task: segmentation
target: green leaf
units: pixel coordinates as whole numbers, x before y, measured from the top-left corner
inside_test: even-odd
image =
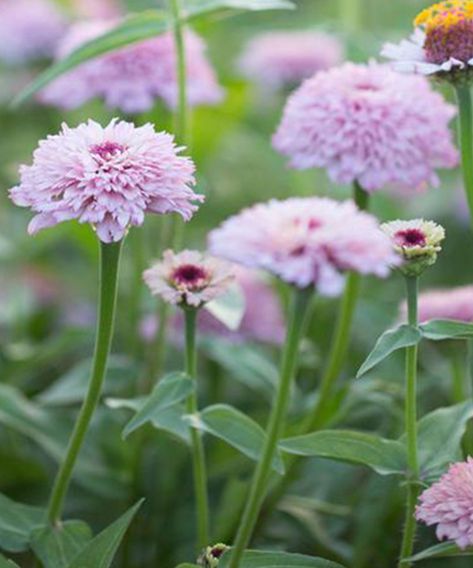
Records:
[[[21,552],[25,550],[29,547],[31,532],[44,524],[44,520],[46,516],[46,512],[42,509],[18,503],[1,494],[0,495],[0,547],[9,552]]]
[[[449,339],[469,339],[473,337],[473,324],[465,323],[460,321],[450,320],[442,320],[432,320],[419,326],[423,336],[427,339],[435,341],[439,341]]]
[[[44,566],[44,568],[67,568],[71,562],[92,538],[92,532],[89,526],[85,522],[73,520],[64,522],[58,527],[47,526],[34,531],[31,536],[31,547],[38,558]]]
[[[359,465],[366,465],[381,475],[396,474],[403,474],[406,468],[405,449],[403,444],[398,441],[384,439],[375,435],[360,432],[336,430],[327,430],[282,440],[279,444],[281,450],[293,454],[305,456],[315,456],[327,458]]]
[[[172,373],[161,380],[135,415],[125,427],[123,433],[124,438],[143,425],[154,420],[159,420],[159,414],[187,398],[194,388],[194,381],[183,373]]]
[[[362,376],[385,359],[394,352],[401,349],[419,344],[422,337],[420,330],[408,325],[402,325],[394,329],[389,330],[382,335],[378,340],[374,348],[360,368],[357,374],[357,378]]]
[[[186,417],[192,427],[207,432],[224,441],[241,452],[246,456],[255,461],[259,459],[266,439],[266,435],[263,429],[255,422],[246,415],[233,407],[222,404],[218,404],[208,407],[197,414]],[[280,474],[284,474],[284,466],[279,453],[273,461],[273,468]]]
[[[186,0],[183,4],[183,9],[184,15],[188,18],[194,18],[218,10],[224,9],[243,10],[258,11],[274,9],[295,9],[294,2],[287,0]]]
[[[115,522],[104,530],[97,536],[89,542],[84,547],[68,566],[68,568],[84,568],[88,567],[101,568],[108,568],[111,566],[113,559],[120,544],[133,518],[144,501],[141,500],[131,508]]]
[[[445,542],[433,546],[420,552],[409,558],[410,562],[416,562],[422,560],[431,558],[450,557],[473,556],[473,548],[469,548],[464,550],[459,549],[457,545],[453,542]]]
[[[283,552],[271,552],[247,550],[244,554],[239,566],[242,568],[273,568],[277,567],[286,568],[297,568],[301,567],[314,568],[343,568],[340,564],[320,558],[299,554],[294,554]],[[219,568],[227,568],[231,555],[231,549],[223,555],[219,563]]]
[[[206,304],[204,308],[229,329],[233,331],[237,330],[239,328],[245,312],[245,298],[241,288],[239,285],[234,285],[229,287],[226,293],[214,300]]]
[[[0,568],[21,568],[14,562],[6,558],[2,555],[0,553]]]

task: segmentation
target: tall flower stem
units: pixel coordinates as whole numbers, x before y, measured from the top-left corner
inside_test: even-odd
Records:
[[[292,301],[286,338],[281,364],[280,378],[278,388],[266,431],[266,441],[251,483],[248,496],[243,514],[241,518],[231,557],[229,561],[229,568],[237,568],[250,541],[265,497],[267,492],[272,462],[274,458],[281,433],[283,429],[291,392],[291,388],[297,367],[299,345],[304,332],[309,307],[313,293],[311,289],[300,290],[296,288]]]
[[[207,487],[207,478],[205,456],[202,436],[199,430],[192,428],[191,430],[194,483],[194,487],[197,510],[197,542],[199,550],[209,545],[209,511]],[[185,328],[186,360],[185,369],[187,374],[195,381],[197,376],[196,353],[196,322],[198,310],[193,308],[187,308],[185,311]],[[187,403],[187,410],[189,414],[194,414],[198,412],[197,391],[196,387],[193,392],[189,397]]]
[[[473,107],[471,91],[469,85],[458,85],[456,88],[456,93],[459,111],[460,143],[462,162],[462,168],[464,183],[470,214],[472,229],[473,227]]]
[[[70,439],[64,460],[55,479],[48,506],[48,520],[54,525],[60,522],[64,502],[71,479],[74,467],[100,397],[110,351],[114,325],[119,267],[122,241],[110,244],[100,243],[99,303],[95,350],[94,354],[92,372],[86,396],[81,408]]]
[[[405,568],[412,564],[405,560],[412,555],[416,530],[415,509],[419,492],[419,469],[417,443],[417,345],[406,347],[405,419],[405,424],[407,448],[407,462],[408,466],[406,514],[399,566]],[[408,313],[408,324],[417,328],[418,322],[418,277],[406,276],[406,282]]]

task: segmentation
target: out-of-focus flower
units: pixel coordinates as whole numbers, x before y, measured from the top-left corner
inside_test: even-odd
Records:
[[[108,107],[120,109],[128,113],[143,112],[151,108],[157,98],[161,98],[171,108],[176,107],[178,96],[178,88],[176,76],[176,51],[172,33],[168,32],[158,37],[137,43],[99,57],[84,63],[74,70],[55,80],[41,92],[39,98],[44,103],[66,109],[73,109],[94,98],[102,98]],[[222,99],[224,93],[217,82],[215,74],[206,57],[206,47],[202,39],[188,29],[185,34],[188,100],[190,106],[218,104]],[[109,31],[117,22],[97,20],[79,23],[73,26],[60,45],[57,58],[60,60],[85,43]]]
[[[332,181],[342,184],[357,182],[367,191],[372,192],[390,185],[407,188],[411,191],[424,189],[429,184],[438,185],[435,168],[451,168],[458,164],[458,156],[447,124],[455,114],[455,108],[445,102],[439,94],[434,92],[425,78],[397,74],[386,66],[377,64],[359,65],[348,63],[340,67],[323,72],[308,80],[289,98],[281,123],[273,139],[274,148],[290,159],[290,166],[297,169],[324,168]]]
[[[66,22],[64,17],[55,4],[49,0],[0,0],[0,60],[11,65],[21,64],[52,56],[59,40],[65,30]]]
[[[268,203],[256,205],[227,220],[209,235],[209,249],[214,254],[248,267],[264,269],[278,276],[283,280],[299,287],[315,286],[322,295],[337,295],[342,291],[344,282],[343,273],[349,270],[384,277],[388,275],[390,266],[399,262],[388,238],[380,229],[374,217],[357,209],[352,201],[341,203],[330,199],[315,198],[294,198],[283,201],[272,200]]]
[[[392,60],[395,69],[404,72],[443,76],[444,78],[455,79],[458,72],[466,70],[473,65],[473,0],[450,0],[437,3],[422,11],[414,20],[415,31],[409,40],[404,40],[398,45],[387,43],[382,50],[382,55]]]
[[[203,197],[194,193],[191,187],[194,183],[194,163],[188,158],[179,156],[172,136],[166,133],[156,133],[151,123],[137,128],[131,123],[114,119],[105,127],[91,120],[72,129],[64,124],[60,133],[41,141],[33,156],[33,165],[21,166],[21,183],[10,191],[11,198],[17,205],[30,208],[38,214],[31,221],[28,230],[32,234],[67,220],[74,219],[94,225],[100,240],[107,243],[122,240],[130,225],[142,225],[146,213],[179,213],[187,221],[198,207],[191,201],[202,201]]]
[[[103,19],[119,17],[123,13],[123,8],[118,0],[73,0],[72,3],[76,13],[79,17],[89,19]]]
[[[423,323],[433,319],[448,319],[469,322],[473,322],[473,286],[455,287],[457,288],[429,290],[419,295],[418,302],[418,313],[419,321]],[[400,308],[401,316],[407,315],[407,307],[404,302]]]
[[[175,305],[199,308],[205,304],[223,294],[234,279],[234,274],[227,263],[197,251],[186,250],[178,253],[168,250],[163,254],[163,260],[155,263],[143,273],[143,277],[153,295],[159,295],[167,302]]]
[[[469,457],[466,462],[461,462],[451,465],[447,473],[443,475],[439,481],[435,483],[421,494],[416,511],[416,518],[429,526],[437,525],[436,534],[439,540],[447,539],[455,542],[462,550],[473,544],[473,458]]]
[[[264,89],[277,89],[287,86],[294,86],[319,71],[328,69],[343,62],[344,49],[341,43],[336,37],[323,32],[311,31],[297,31],[281,32],[275,31],[261,34],[250,40],[245,49],[239,61],[239,67],[244,75]]]

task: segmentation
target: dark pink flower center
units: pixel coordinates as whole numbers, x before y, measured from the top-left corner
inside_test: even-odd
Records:
[[[473,21],[467,19],[463,19],[450,26],[441,26],[430,29],[427,33],[424,48],[427,61],[431,63],[440,64],[453,58],[466,63],[473,58]]]
[[[175,269],[171,278],[174,283],[178,286],[184,286],[187,288],[198,288],[205,284],[209,276],[206,270],[200,266],[191,264],[184,264]]]
[[[425,246],[426,242],[426,238],[424,233],[419,229],[412,228],[414,229],[409,229],[398,231],[394,236],[395,241],[399,246],[404,247]]]
[[[97,155],[101,158],[105,160],[109,159],[112,157],[125,151],[126,147],[122,145],[115,142],[108,141],[100,144],[93,145],[89,148],[91,153]]]

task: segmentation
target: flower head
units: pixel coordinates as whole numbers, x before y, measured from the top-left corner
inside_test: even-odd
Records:
[[[10,191],[10,196],[16,205],[30,208],[37,213],[29,225],[29,232],[33,234],[43,229],[73,218],[94,225],[100,240],[107,243],[122,240],[130,225],[142,225],[145,213],[179,213],[187,221],[198,207],[191,201],[202,201],[203,197],[194,193],[191,187],[194,183],[194,164],[189,158],[178,156],[180,149],[175,146],[172,136],[166,133],[156,133],[151,123],[137,128],[131,123],[114,119],[105,127],[91,120],[73,129],[64,124],[60,133],[41,141],[33,156],[33,163],[20,169],[21,179],[19,185]]]
[[[358,182],[367,191],[372,192],[391,185],[412,191],[423,189],[429,184],[439,184],[435,168],[451,168],[458,164],[458,156],[447,124],[455,114],[454,107],[446,103],[439,94],[435,93],[424,78],[399,75],[387,67],[378,64],[358,65],[349,63],[319,74],[305,82],[288,100],[281,123],[273,139],[274,148],[290,159],[290,166],[297,169],[324,168],[333,182],[344,184]]]
[[[398,262],[387,237],[380,230],[375,218],[366,213],[360,212],[352,202],[339,203],[329,198],[294,198],[283,201],[272,200],[268,203],[256,205],[225,221],[221,226],[210,233],[209,246],[212,253],[248,267],[264,269],[278,276],[283,280],[299,287],[315,286],[323,295],[338,295],[343,287],[343,272],[351,270],[364,274],[374,274],[380,277],[388,276],[390,265]]]
[[[396,69],[405,72],[414,72],[429,75],[433,74],[453,80],[457,78],[458,71],[464,71],[473,65],[473,0],[446,0],[435,4],[421,12],[414,20],[415,31],[410,40],[403,40],[399,45],[389,44],[384,46],[382,53],[385,57],[393,60]]]
[[[435,263],[437,258],[437,254],[441,251],[441,244],[445,237],[445,231],[443,227],[432,221],[426,221],[422,219],[417,219],[406,221],[398,220],[386,223],[381,226],[383,230],[391,239],[394,249],[404,260],[404,264],[401,269],[406,273],[419,274],[427,267]]]
[[[473,322],[473,285],[446,289],[439,289],[429,290],[419,295],[418,302],[419,321],[422,323],[434,319],[447,319],[468,322]],[[407,314],[407,305],[403,303],[400,309],[401,315]]]
[[[278,89],[287,86],[294,86],[319,71],[328,69],[342,62],[344,53],[343,46],[337,38],[326,33],[313,31],[297,31],[281,32],[275,31],[261,34],[250,40],[245,49],[239,61],[239,66],[243,74],[263,88]]]
[[[65,30],[66,24],[65,18],[58,9],[55,2],[47,0],[0,0],[0,60],[12,65],[25,63],[52,56],[57,43]]]
[[[166,33],[155,38],[137,43],[88,61],[53,82],[40,93],[40,100],[44,103],[67,109],[75,108],[94,98],[101,98],[109,108],[117,108],[128,113],[144,112],[152,107],[156,99],[161,98],[171,109],[177,105],[178,89],[176,75],[176,57],[174,41],[171,33]],[[206,48],[202,39],[191,31],[187,29],[185,38],[187,69],[188,103],[193,106],[207,104],[215,104],[221,101],[224,93],[217,82],[215,74],[205,55]],[[70,30],[61,43],[56,57],[60,60],[85,43],[107,32],[115,26],[116,22],[96,20],[75,24]]]
[[[206,568],[217,568],[220,559],[223,555],[231,547],[221,543],[216,544],[206,548],[201,555],[198,560],[198,564]]]
[[[443,475],[439,481],[435,483],[421,494],[416,511],[416,518],[428,525],[437,525],[436,534],[439,540],[447,539],[455,541],[458,546],[463,549],[473,544],[473,458],[469,457],[466,462],[461,462],[451,465],[447,473]]]
[[[152,267],[145,271],[143,275],[145,281],[153,295],[160,295],[166,302],[176,305],[198,308],[221,295],[226,291],[229,285],[234,279],[234,275],[229,265],[220,260],[196,251],[187,250],[177,253],[167,249],[163,256],[163,260],[155,263]]]

